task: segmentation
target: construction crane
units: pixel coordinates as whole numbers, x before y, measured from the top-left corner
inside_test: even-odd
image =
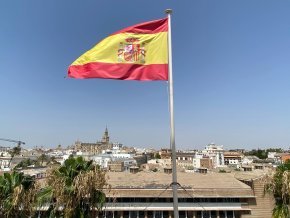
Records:
[[[10,142],[17,143],[18,146],[21,146],[22,143],[24,146],[25,142],[15,140],[9,139],[0,138],[0,141],[6,141]]]

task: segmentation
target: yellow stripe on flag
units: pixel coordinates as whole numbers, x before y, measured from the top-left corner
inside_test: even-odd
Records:
[[[142,64],[146,65],[155,64],[168,64],[167,36],[167,32],[162,32],[154,34],[145,34],[123,33],[112,35],[108,37],[103,40],[90,50],[85,53],[72,63],[72,65],[83,65],[92,62],[117,63],[127,63],[131,61],[124,60],[124,57],[130,58],[128,56],[130,48],[135,46],[139,46],[139,52],[135,59],[132,63],[137,64]]]

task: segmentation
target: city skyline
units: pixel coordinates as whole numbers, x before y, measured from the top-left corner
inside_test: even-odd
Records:
[[[24,2],[18,1],[1,3],[0,12],[0,22],[2,27],[0,37],[1,48],[0,113],[0,137],[24,141],[30,147],[39,146],[54,147],[60,144],[64,146],[71,145],[77,140],[91,142],[100,139],[107,125],[113,142],[117,141],[129,146],[155,146],[159,148],[169,145],[169,120],[167,86],[166,82],[147,82],[100,80],[84,80],[64,79],[69,65],[84,52],[113,32],[134,24],[165,17],[164,9],[172,8],[173,71],[174,77],[176,139],[177,149],[198,149],[212,142],[230,148],[234,147],[250,149],[257,148],[280,147],[288,150],[290,143],[290,109],[290,90],[289,81],[290,33],[288,21],[290,17],[288,10],[290,2],[262,1],[249,2],[243,1],[197,1],[184,3],[147,1],[146,5],[139,3],[125,4],[131,1],[81,2],[76,1],[62,2],[56,1],[41,2],[36,1]]]

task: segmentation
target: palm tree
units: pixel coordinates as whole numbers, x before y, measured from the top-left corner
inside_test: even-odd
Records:
[[[11,156],[10,161],[9,159],[8,167],[10,167],[12,160],[13,159],[15,155],[19,155],[21,151],[21,149],[20,145],[18,145],[14,147],[9,151],[9,153]]]
[[[274,195],[275,201],[275,206],[273,210],[272,217],[275,218],[289,218],[290,216],[290,161],[286,161],[285,163],[278,166],[275,173],[269,177],[265,186],[265,191],[270,192]]]
[[[61,214],[65,217],[94,217],[102,208],[105,201],[105,195],[102,189],[107,185],[104,172],[100,171],[100,169],[92,164],[92,161],[86,161],[81,157],[75,158],[71,157],[65,161],[63,165],[50,171],[47,178],[47,186],[38,193],[38,200],[39,206],[50,205],[46,215],[46,216],[51,215],[55,216]]]
[[[41,166],[43,166],[43,162],[46,161],[46,162],[50,159],[46,154],[42,154],[38,157],[38,161],[39,161]]]
[[[27,176],[21,173],[14,171],[11,173],[4,173],[4,175],[0,177],[0,216],[13,217],[27,217],[33,214],[33,202],[35,201],[36,193],[36,187],[35,180],[31,176]]]

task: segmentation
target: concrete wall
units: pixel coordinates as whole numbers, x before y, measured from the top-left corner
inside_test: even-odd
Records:
[[[256,180],[252,180],[252,184],[251,185],[254,191],[254,195],[256,196],[256,199],[252,199],[252,200],[248,202],[249,206],[252,210],[251,214],[249,215],[242,215],[241,218],[272,218],[272,211],[274,207],[274,200],[273,196],[267,193],[264,193],[264,184],[262,179],[254,179]]]

